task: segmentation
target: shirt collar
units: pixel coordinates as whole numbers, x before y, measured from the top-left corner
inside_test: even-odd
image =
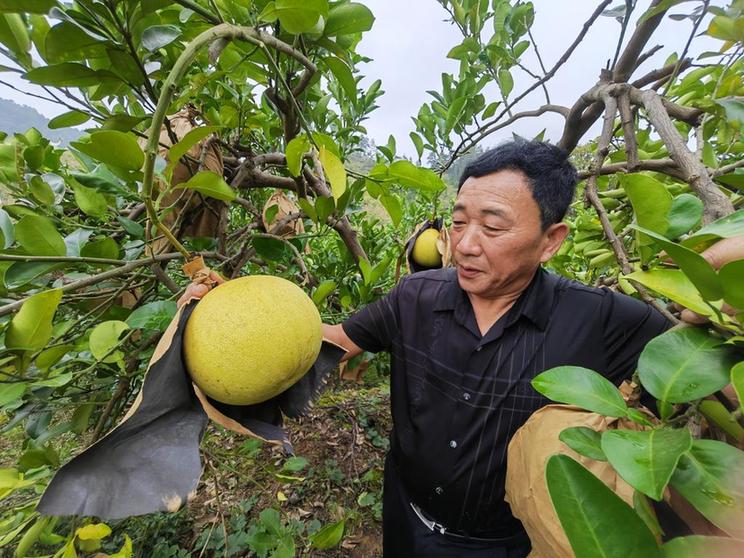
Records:
[[[510,317],[509,322],[513,323],[522,315],[526,317],[541,330],[545,330],[550,316],[554,295],[554,283],[551,279],[551,274],[540,267],[536,272],[531,282],[508,313]],[[448,270],[447,279],[434,304],[434,311],[461,311],[470,306],[470,302],[465,292],[460,287],[457,279],[456,270],[453,268]]]

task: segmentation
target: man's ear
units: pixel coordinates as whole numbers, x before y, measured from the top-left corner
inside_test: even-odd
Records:
[[[551,225],[543,232],[543,252],[540,259],[540,263],[545,263],[553,257],[556,252],[560,249],[561,245],[569,233],[569,228],[567,224],[563,222],[559,222]]]

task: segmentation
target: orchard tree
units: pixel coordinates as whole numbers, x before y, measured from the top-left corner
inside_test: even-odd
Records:
[[[86,126],[86,134],[67,148],[56,147],[36,129],[3,138],[0,148],[0,179],[9,202],[0,209],[2,324],[0,406],[7,417],[1,432],[24,431],[16,466],[0,470],[0,497],[11,503],[0,518],[0,547],[14,545],[23,557],[40,538],[68,557],[87,540],[101,540],[106,530],[55,532],[55,522],[34,512],[38,494],[60,463],[60,440],[73,436],[79,448],[99,438],[119,420],[137,394],[152,348],[175,313],[175,301],[188,283],[179,267],[198,256],[228,278],[253,273],[281,275],[304,285],[326,319],[336,321],[386,292],[397,279],[404,242],[415,226],[438,218],[452,192],[443,176],[458,161],[519,120],[556,112],[566,120],[558,145],[573,153],[581,172],[580,195],[569,216],[571,236],[551,265],[560,273],[638,296],[677,323],[679,304],[708,318],[706,329],[675,329],[652,341],[642,355],[636,385],[658,399],[659,417],[647,415],[588,370],[570,370],[577,382],[569,394],[561,392],[549,370],[533,385],[550,398],[641,423],[646,429],[634,434],[596,435],[590,450],[566,436],[575,451],[606,459],[638,492],[636,512],[567,456],[552,457],[546,472],[555,507],[577,556],[694,555],[744,538],[744,486],[728,473],[744,466],[742,416],[744,319],[730,308],[744,309],[744,261],[715,268],[698,254],[712,242],[744,233],[742,202],[744,2],[715,7],[708,1],[600,2],[562,55],[550,61],[531,32],[535,11],[530,1],[440,0],[437,5],[463,35],[447,56],[461,62],[457,74],[443,74],[442,86],[414,117],[413,147],[433,168],[418,166],[397,154],[395,137],[377,148],[372,162],[364,124],[383,92],[380,79],[361,89],[359,41],[375,20],[365,5],[345,0],[74,0],[0,0],[1,68],[36,86],[31,93],[66,107],[49,127]],[[573,55],[598,17],[618,19],[617,50],[605,69],[597,68],[597,83],[568,107],[551,103],[550,81]],[[659,500],[668,483],[719,530],[722,537],[663,541],[647,498]],[[690,37],[681,53],[668,52],[665,66],[642,73],[637,69],[663,46],[653,46],[656,27],[668,16]],[[628,548],[585,517],[587,505],[602,509],[608,526],[629,525]],[[700,34],[720,40],[720,50],[689,57]],[[526,106],[525,97],[540,90],[546,99],[541,106]],[[521,92],[514,89],[518,71],[532,83]],[[591,126],[602,120],[599,138],[586,136]],[[538,67],[527,66],[527,51],[533,51]]]

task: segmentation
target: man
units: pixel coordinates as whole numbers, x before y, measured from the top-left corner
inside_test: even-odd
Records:
[[[338,325],[324,325],[324,336],[347,349],[347,359],[364,352],[391,352],[391,402],[393,422],[391,449],[386,459],[383,510],[383,548],[385,557],[480,556],[515,558],[529,554],[529,539],[503,499],[508,440],[532,413],[549,402],[530,386],[530,380],[544,370],[561,365],[580,365],[602,373],[617,384],[632,374],[643,345],[670,326],[666,319],[643,302],[608,290],[592,288],[546,272],[541,268],[557,251],[570,230],[562,220],[572,200],[577,181],[576,172],[563,151],[546,143],[515,141],[489,151],[465,167],[452,215],[451,246],[456,267],[429,271],[405,277],[390,293]],[[201,296],[206,287],[186,293]]]

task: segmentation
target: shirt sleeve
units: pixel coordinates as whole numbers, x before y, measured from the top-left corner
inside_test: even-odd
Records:
[[[400,330],[398,312],[400,292],[406,279],[404,279],[386,295],[380,299],[368,305],[358,312],[354,314],[342,323],[343,330],[354,343],[366,351],[374,353],[390,349],[393,341],[398,335]]]
[[[604,346],[607,365],[606,375],[613,383],[618,384],[624,380],[630,378],[635,370],[640,354],[647,343],[652,339],[670,328],[672,324],[660,313],[648,304],[628,296],[612,291],[607,291],[602,306],[602,312],[604,335]]]

